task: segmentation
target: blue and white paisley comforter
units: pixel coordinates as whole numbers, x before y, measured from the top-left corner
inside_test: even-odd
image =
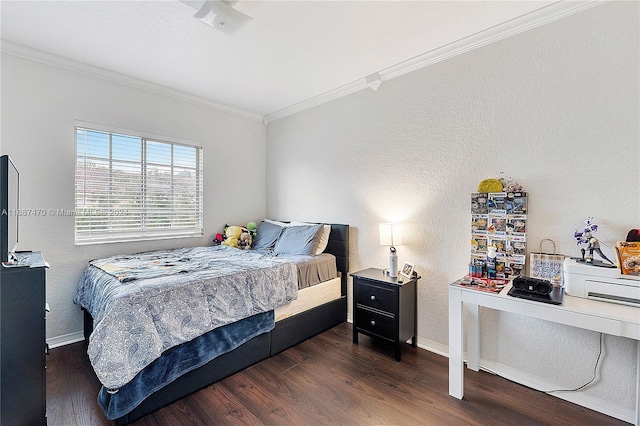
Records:
[[[298,288],[297,268],[294,263],[262,253],[220,246],[159,251],[127,256],[120,256],[92,261],[82,274],[73,302],[87,309],[94,319],[94,330],[89,339],[88,354],[97,376],[106,389],[117,390],[168,349],[188,341],[218,327],[267,311],[296,299]]]

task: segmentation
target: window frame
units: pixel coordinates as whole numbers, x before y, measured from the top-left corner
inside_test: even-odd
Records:
[[[190,141],[142,132],[91,123],[76,121],[74,127],[74,240],[76,246],[109,243],[185,238],[202,238],[204,233],[203,148]],[[113,167],[114,163],[125,163],[140,166],[139,178],[140,182],[139,207],[132,215],[127,209],[118,210],[115,205],[119,201],[124,201],[126,197],[118,198],[112,186],[114,178]],[[107,197],[113,205],[99,208],[80,201],[87,193],[87,184],[92,182],[84,172],[79,172],[81,164],[85,164],[91,158],[100,160],[108,164],[108,172],[109,188]],[[151,183],[149,177],[150,165],[157,167],[171,170],[170,174],[163,177],[170,180],[170,207],[166,209],[158,209],[158,204],[152,206],[149,201],[152,196]],[[80,146],[77,132],[83,130],[105,133],[109,136],[108,157],[92,156],[87,155],[86,144],[84,154],[79,153]],[[185,211],[194,218],[186,221],[188,225],[184,226],[185,221],[176,220],[181,212],[176,201],[181,192],[176,190],[180,185],[176,170],[192,170],[195,174],[188,184],[193,186],[193,207]],[[113,134],[140,140],[140,160],[118,160],[113,157]],[[170,163],[160,164],[151,160],[147,149],[149,143],[169,145],[170,149]],[[175,154],[175,147],[182,147],[194,150],[195,156],[194,163],[188,166],[178,164]],[[104,220],[107,229],[82,230],[80,222],[82,219],[90,221]],[[170,224],[163,226],[152,226],[151,211],[160,212],[164,215],[168,215]],[[131,217],[134,223],[140,222],[138,226],[126,229],[118,219],[119,216]]]

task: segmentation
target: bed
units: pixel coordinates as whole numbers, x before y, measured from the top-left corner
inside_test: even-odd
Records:
[[[196,263],[209,262],[199,255],[204,248],[173,252],[168,257],[152,256],[151,262],[162,266],[159,272],[152,268],[139,271],[131,265],[104,260],[100,267],[103,281],[92,279],[93,285],[79,284],[74,301],[83,308],[85,339],[94,370],[103,385],[97,398],[108,418],[119,424],[126,424],[245,368],[295,345],[312,336],[346,321],[347,306],[346,293],[349,259],[349,225],[331,224],[323,254],[304,256],[281,254],[272,260],[276,275],[265,275],[265,268],[259,263],[255,268],[263,281],[250,279],[243,275],[242,282],[251,283],[248,287],[238,285],[229,274],[192,270],[180,262],[184,257]],[[150,344],[144,351],[137,350],[150,339],[139,339],[132,344],[130,335],[122,336],[121,326],[132,331],[134,340],[139,338],[145,320],[136,315],[133,319],[117,309],[111,317],[106,313],[114,310],[114,302],[103,296],[87,296],[92,285],[103,286],[115,277],[120,286],[150,288],[154,298],[165,297],[165,289],[154,284],[162,278],[178,283],[178,277],[186,282],[197,276],[197,291],[190,286],[176,285],[180,292],[191,292],[182,309],[194,313],[181,322],[179,333],[160,337],[161,354],[150,361],[136,358],[138,353],[154,351]],[[192,294],[202,293],[212,273],[227,277],[220,281],[211,281],[214,295],[207,295],[209,301],[219,293],[266,293],[266,299],[241,303],[208,303],[216,306],[225,305],[223,320],[208,317],[214,309],[200,313],[201,305]],[[136,367],[121,368],[125,360],[115,358],[100,367],[96,359],[106,357],[103,352],[118,345],[110,340],[97,351],[94,347],[99,335],[109,336],[108,329],[116,329],[114,342],[129,342],[124,357]],[[148,293],[138,306],[139,296],[126,303],[154,318],[167,314],[154,309]],[[257,258],[260,251],[216,247],[205,250],[235,255],[244,252]],[[334,262],[334,272],[318,273],[312,264],[320,260],[328,264]],[[292,271],[296,274],[297,293],[292,297],[289,284],[279,283],[289,279]],[[313,284],[300,278],[304,275],[321,276]],[[178,271],[166,272],[166,265],[177,267]],[[198,322],[212,323],[200,330]],[[147,325],[155,332],[163,327]],[[95,273],[96,265],[90,265],[85,272],[90,269]],[[269,287],[272,281],[278,281],[276,288]],[[109,376],[117,371],[121,373],[118,378]],[[229,320],[225,316],[231,311],[235,311]],[[238,309],[239,305],[250,307]]]

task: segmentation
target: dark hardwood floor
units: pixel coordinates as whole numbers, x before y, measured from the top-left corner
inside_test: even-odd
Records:
[[[305,342],[191,395],[137,421],[133,425],[224,425],[228,424],[271,425],[520,425],[626,425],[626,423],[484,372],[465,371],[465,398],[461,401],[448,396],[448,359],[424,350],[405,345],[400,363],[393,360],[393,348],[361,335],[359,345],[352,345],[350,324],[344,323]],[[47,413],[49,426],[94,425],[110,425],[95,400],[100,385],[92,371],[81,342],[52,350],[47,362]]]

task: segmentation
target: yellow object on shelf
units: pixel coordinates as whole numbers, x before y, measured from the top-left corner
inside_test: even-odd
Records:
[[[503,186],[501,182],[497,179],[493,178],[488,178],[490,179],[485,179],[481,181],[478,185],[478,192],[484,193],[497,192],[502,192]]]

